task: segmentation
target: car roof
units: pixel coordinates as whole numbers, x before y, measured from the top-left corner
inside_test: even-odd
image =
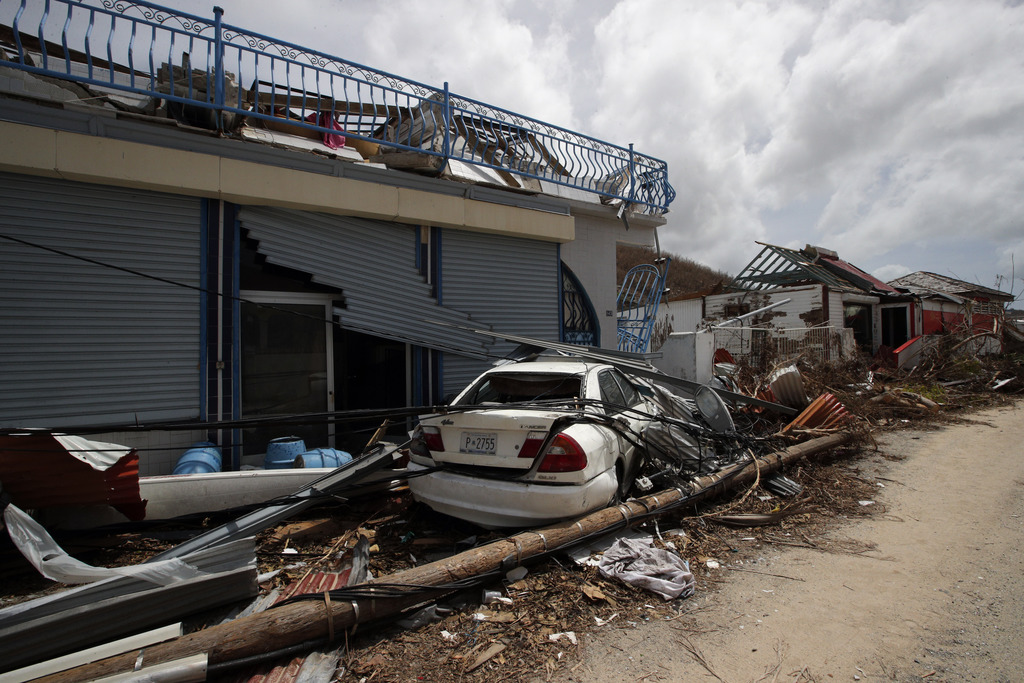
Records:
[[[485,374],[505,373],[554,374],[577,375],[585,373],[592,369],[599,367],[604,367],[604,364],[589,363],[581,359],[567,358],[563,360],[553,360],[518,362],[498,366],[489,370]]]

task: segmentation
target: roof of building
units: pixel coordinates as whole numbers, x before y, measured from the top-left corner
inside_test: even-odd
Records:
[[[211,134],[409,174],[421,174],[530,196],[617,207],[660,220],[676,195],[667,178],[667,164],[655,157],[452,93],[444,87],[420,83],[223,23],[221,14],[208,19],[153,5],[142,9],[134,3],[101,3],[97,0],[53,0],[47,12],[28,11],[11,25],[0,24],[0,95],[78,109],[88,107],[114,117],[166,124],[200,135]],[[174,52],[181,25],[189,27],[189,40]],[[90,11],[72,11],[84,1]]]
[[[890,285],[906,289],[918,295],[936,294],[967,298],[981,298],[1007,302],[1012,301],[1014,296],[1005,292],[980,285],[925,271],[918,271],[890,281]]]
[[[763,290],[819,283],[838,289],[888,295],[900,295],[899,291],[852,264],[839,258],[837,252],[809,245],[800,250],[758,242],[763,247],[760,253],[738,274],[729,287],[735,290]]]

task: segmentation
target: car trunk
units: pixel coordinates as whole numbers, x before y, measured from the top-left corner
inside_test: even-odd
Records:
[[[424,422],[424,426],[438,427],[445,451],[438,452],[431,449],[431,454],[435,462],[494,468],[528,470],[534,463],[534,457],[521,457],[525,450],[537,455],[542,442],[547,436],[553,423],[565,413],[535,410],[513,410],[496,408],[484,410],[476,410],[436,417]]]

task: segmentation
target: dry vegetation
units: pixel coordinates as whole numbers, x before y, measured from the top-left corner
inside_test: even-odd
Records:
[[[729,274],[712,269],[688,258],[663,251],[662,256],[671,258],[666,284],[669,289],[668,299],[671,299],[685,295],[710,290],[729,282],[732,278]],[[654,263],[657,255],[652,248],[627,245],[617,245],[617,282],[622,283],[626,273],[636,265]]]

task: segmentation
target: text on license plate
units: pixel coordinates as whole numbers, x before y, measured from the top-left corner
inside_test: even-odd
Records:
[[[496,451],[496,433],[482,433],[462,432],[462,441],[460,451],[465,453],[494,455]]]

